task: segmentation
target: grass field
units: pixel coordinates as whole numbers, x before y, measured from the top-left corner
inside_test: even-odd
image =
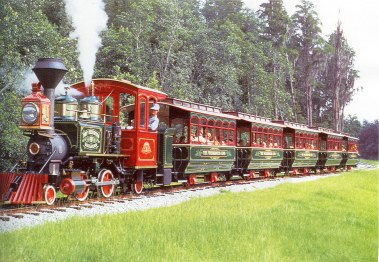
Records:
[[[375,167],[379,167],[379,161],[377,160],[372,160],[360,159],[360,161],[361,163],[371,165]]]
[[[378,261],[378,169],[352,172],[311,182],[291,184],[283,184],[275,188],[252,192],[234,193],[226,192],[212,197],[192,200],[177,206],[142,211],[109,216],[100,216],[92,218],[77,218],[11,233],[0,234],[0,261],[163,261]]]

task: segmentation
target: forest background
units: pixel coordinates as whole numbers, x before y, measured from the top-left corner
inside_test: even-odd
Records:
[[[93,77],[104,77],[126,79],[138,84],[161,90],[173,97],[221,107],[225,110],[235,110],[272,118],[304,123],[310,126],[319,126],[349,133],[360,138],[360,153],[364,158],[378,159],[378,139],[379,121],[360,123],[356,116],[344,116],[344,109],[358,89],[354,84],[359,75],[354,66],[355,53],[344,36],[340,23],[336,24],[336,30],[325,39],[321,34],[321,23],[311,1],[301,0],[293,16],[288,15],[281,0],[262,0],[259,10],[250,10],[239,0],[104,0],[107,19],[107,29],[101,32],[101,46],[97,53]],[[69,71],[64,79],[67,84],[83,80],[83,73],[78,60],[77,40],[69,35],[73,31],[72,22],[66,14],[64,0],[0,0],[0,112],[0,170],[9,169],[25,152],[26,139],[18,129],[21,98],[30,92],[30,83],[25,87],[25,80],[39,57],[61,57]]]

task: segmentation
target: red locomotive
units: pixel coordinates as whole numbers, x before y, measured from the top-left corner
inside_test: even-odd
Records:
[[[68,94],[55,98],[54,90],[63,77],[67,70],[60,59],[45,58],[39,59],[33,70],[40,82],[32,85],[32,94],[22,99],[22,111],[20,129],[30,138],[27,147],[28,160],[26,166],[13,173],[0,173],[0,193],[1,201],[6,204],[28,204],[41,203],[54,204],[58,194],[72,196],[81,201],[85,200],[91,192],[104,197],[109,197],[116,192],[126,192],[130,190],[138,194],[142,192],[144,184],[167,185],[178,182],[190,185],[197,183],[198,178],[211,182],[230,179],[236,176],[247,179],[286,174],[332,171],[343,168],[349,169],[358,163],[357,138],[320,128],[312,128],[299,124],[282,121],[273,121],[267,118],[236,112],[223,112],[221,108],[204,105],[167,97],[163,92],[137,85],[125,80],[94,79],[90,87],[86,87],[82,81],[69,87],[80,92],[81,96],[72,97]],[[149,129],[149,110],[158,108],[159,129]]]

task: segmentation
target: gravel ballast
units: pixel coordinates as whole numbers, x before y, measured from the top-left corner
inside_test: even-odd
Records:
[[[0,221],[0,232],[8,232],[28,227],[33,227],[48,222],[53,222],[67,219],[74,216],[92,216],[106,214],[112,214],[143,210],[153,208],[165,207],[179,204],[181,203],[197,197],[206,197],[218,194],[222,191],[239,192],[249,192],[267,188],[271,188],[284,183],[297,183],[311,181],[323,178],[339,175],[340,174],[330,174],[332,175],[296,177],[286,177],[278,178],[275,180],[263,180],[252,183],[236,185],[231,185],[224,187],[220,187],[208,188],[200,190],[185,190],[177,192],[173,194],[169,194],[149,196],[141,196],[140,198],[130,201],[99,204],[94,203],[85,205],[91,205],[91,209],[84,206],[79,210],[72,208],[64,208],[65,212],[54,211],[53,213],[47,212],[42,212],[38,215],[28,214],[22,214],[23,218],[10,217],[9,221]]]

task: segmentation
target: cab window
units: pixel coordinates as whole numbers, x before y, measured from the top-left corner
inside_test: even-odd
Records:
[[[142,128],[146,128],[146,99],[144,98],[140,98],[139,104],[140,114],[140,127]]]
[[[120,124],[122,129],[126,129],[130,130],[135,128],[135,96],[129,94],[121,93],[120,95],[119,104],[120,108],[119,113],[119,118]]]

